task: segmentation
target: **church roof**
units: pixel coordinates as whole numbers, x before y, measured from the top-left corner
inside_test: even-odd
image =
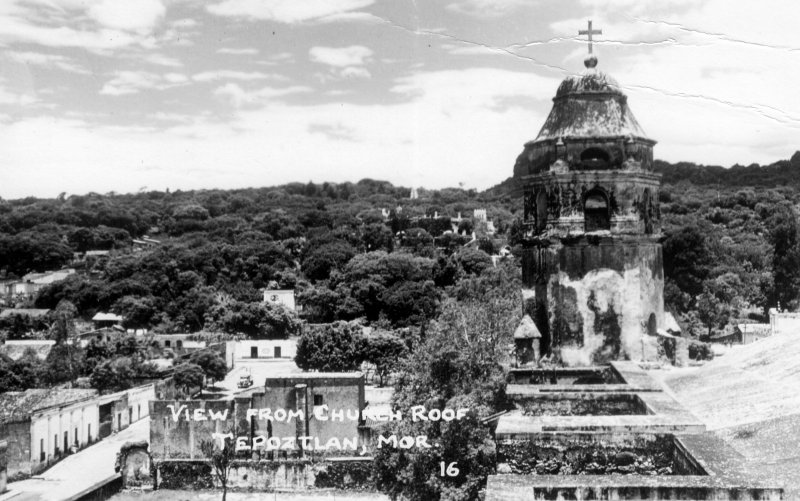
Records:
[[[538,135],[535,142],[566,137],[578,138],[583,137],[629,137],[646,138],[646,134],[627,105],[627,98],[615,80],[605,73],[596,69],[596,58],[590,56],[585,62],[587,69],[581,74],[568,76],[560,85],[557,91],[553,107]]]
[[[519,325],[514,333],[514,339],[523,339],[542,338],[541,334],[533,321],[530,316],[526,314],[522,319]]]

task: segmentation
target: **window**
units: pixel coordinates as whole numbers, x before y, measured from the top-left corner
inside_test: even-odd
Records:
[[[645,188],[642,199],[641,213],[644,225],[645,234],[652,234],[654,231],[653,218],[654,218],[651,193],[649,188]]]
[[[541,232],[546,228],[548,211],[548,200],[546,192],[542,191],[537,195],[536,200],[536,226],[537,232]]]
[[[183,340],[177,340],[176,343],[176,345],[178,349],[182,349],[183,346],[182,341]]]
[[[610,161],[610,156],[603,148],[591,147],[583,151],[580,156],[582,169],[604,169],[608,168]]]
[[[654,313],[651,313],[649,316],[647,326],[647,331],[648,335],[653,336],[657,335],[657,322],[656,317]]]
[[[77,426],[74,430],[74,442],[75,446],[79,446],[79,438],[78,434],[78,430]]]
[[[250,358],[258,358],[258,347],[254,346],[251,346],[250,349]]]
[[[44,462],[46,458],[44,439],[40,439],[40,462]]]
[[[171,341],[169,340],[165,340],[164,343],[165,347],[170,347],[171,343]]]
[[[282,354],[281,347],[279,346],[275,346],[274,349],[274,358],[281,358]]]
[[[604,192],[598,189],[588,191],[584,199],[584,213],[585,231],[587,232],[610,229],[611,224],[608,200]]]
[[[318,394],[314,394],[313,398],[314,406],[319,406],[323,405],[323,396]]]
[[[91,425],[92,424],[88,424],[87,427],[87,443],[91,443],[92,442]]]

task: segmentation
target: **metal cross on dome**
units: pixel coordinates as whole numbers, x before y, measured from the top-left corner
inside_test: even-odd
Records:
[[[593,51],[592,48],[592,42],[593,40],[592,35],[598,35],[602,34],[602,30],[592,30],[592,20],[588,20],[588,30],[579,30],[579,35],[588,35],[588,51],[591,55]]]

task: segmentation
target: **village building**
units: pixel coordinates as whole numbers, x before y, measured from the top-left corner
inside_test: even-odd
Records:
[[[23,392],[7,392],[0,395],[0,417],[8,445],[8,477],[20,474],[28,475],[37,473],[69,453],[72,447],[81,448],[97,440],[99,427],[98,408],[96,400],[97,391],[80,389],[57,389],[30,389]]]
[[[112,343],[127,334],[125,330],[116,324],[114,327],[105,327],[78,333],[76,337],[78,338],[80,345],[86,347],[91,341],[107,343]]]
[[[7,444],[8,476],[36,474],[67,455],[123,429],[149,414],[149,401],[155,398],[154,385],[151,384],[111,394],[99,395],[96,389],[66,389],[62,388],[34,389],[0,394],[0,422]]]
[[[284,340],[253,340],[231,341],[227,342],[227,349],[233,352],[234,364],[236,360],[293,360],[296,354],[296,348],[297,342],[293,339],[288,339]]]
[[[276,304],[280,304],[292,311],[296,311],[295,292],[293,289],[286,290],[276,289],[265,289],[263,292],[263,301],[269,303]]]
[[[180,334],[153,334],[153,341],[158,344],[161,348],[166,348],[171,350],[176,357],[181,357],[204,349],[208,346],[206,341],[194,339],[196,335],[192,334],[178,333]]]
[[[585,59],[586,72],[566,77],[557,90],[552,109],[537,137],[526,144],[514,167],[514,176],[524,188],[524,223],[526,230],[523,255],[523,283],[533,291],[534,300],[525,307],[542,335],[542,351],[570,364],[588,365],[627,358],[641,360],[647,351],[655,352],[653,337],[664,324],[662,250],[660,242],[659,175],[653,171],[653,140],[647,137],[628,106],[626,96],[613,78],[597,69],[598,59],[591,54]]]
[[[56,342],[55,340],[25,339],[27,340],[6,340],[0,347],[0,354],[4,355],[15,361],[20,359],[27,353],[31,353],[41,360],[45,360]]]
[[[21,308],[8,308],[0,312],[0,319],[5,319],[16,316],[26,317],[32,319],[43,319],[52,311],[49,309]]]
[[[62,270],[49,271],[38,273],[28,273],[18,280],[8,280],[3,282],[2,287],[2,293],[11,298],[31,298],[46,286],[58,281],[62,280],[76,273],[75,269],[70,268]]]
[[[123,321],[123,317],[119,315],[112,313],[102,312],[98,312],[92,317],[92,321],[95,329],[109,328],[115,326],[120,325]]]
[[[731,331],[712,338],[712,342],[727,344],[749,344],[768,337],[772,335],[771,325],[759,323],[740,323],[735,325]]]
[[[800,312],[787,312],[774,308],[769,310],[770,319],[769,328],[772,335],[785,333],[792,334],[800,334]]]
[[[243,437],[244,443],[251,444],[253,437],[280,437],[281,449],[269,451],[262,447],[252,451],[254,458],[269,458],[276,459],[301,457],[312,453],[319,456],[339,456],[356,455],[358,451],[335,448],[327,450],[304,448],[302,437],[317,437],[310,443],[327,444],[332,438],[353,440],[359,448],[364,442],[358,435],[363,434],[361,412],[365,408],[364,377],[362,373],[301,373],[269,377],[252,389],[235,395],[233,399],[209,400],[155,400],[150,403],[150,449],[154,462],[205,459],[200,447],[203,440],[212,440],[212,433],[232,433],[236,437]],[[332,419],[332,412],[349,411],[352,418]]]

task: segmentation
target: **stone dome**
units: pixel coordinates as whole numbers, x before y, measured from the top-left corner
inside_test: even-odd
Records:
[[[616,80],[604,72],[592,69],[588,69],[579,75],[572,75],[567,77],[560,85],[556,93],[555,99],[564,98],[570,95],[581,94],[615,94],[624,96]]]
[[[576,170],[639,168],[652,171],[652,148],[656,141],[649,139],[628,106],[627,97],[615,79],[596,68],[597,58],[591,55],[585,61],[586,70],[579,74],[567,76],[561,83],[553,100],[552,109],[535,139],[529,141],[515,163],[514,176],[524,176],[548,171],[552,168]]]
[[[560,85],[553,100],[554,104],[549,115],[535,141],[568,137],[578,138],[629,137],[646,138],[646,134],[627,105],[627,97],[622,91],[617,81],[604,72],[593,69],[589,69],[578,75],[571,75],[564,79]]]

